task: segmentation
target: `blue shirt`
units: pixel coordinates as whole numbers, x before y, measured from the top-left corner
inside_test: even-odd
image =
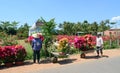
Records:
[[[42,42],[40,38],[34,38],[32,41],[32,49],[35,50],[40,50],[42,47]]]

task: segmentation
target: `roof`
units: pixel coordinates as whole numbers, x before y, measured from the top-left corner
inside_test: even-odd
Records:
[[[110,29],[107,31],[120,31],[120,29]]]

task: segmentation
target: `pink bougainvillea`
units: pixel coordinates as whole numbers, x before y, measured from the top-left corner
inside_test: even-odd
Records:
[[[31,41],[35,38],[33,36],[29,36],[27,40],[29,40],[27,41],[31,43]],[[44,40],[44,37],[42,35],[38,34],[37,34],[42,41]]]
[[[15,46],[6,46],[0,47],[0,62],[7,63],[12,62],[10,63],[17,61],[15,60],[19,61],[23,61],[25,58],[27,53],[26,52],[25,48],[23,46],[19,45]]]

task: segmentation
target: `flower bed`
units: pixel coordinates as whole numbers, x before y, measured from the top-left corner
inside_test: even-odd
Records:
[[[57,36],[57,40],[60,40],[64,38],[67,38],[69,43],[70,43],[70,45],[71,47],[73,43],[74,45],[74,47],[79,49],[80,50],[84,51],[89,50],[93,50],[96,43],[96,36],[95,36],[88,34],[87,35],[81,36],[73,36],[63,35],[59,35]]]
[[[16,61],[24,61],[26,56],[26,51],[24,47],[19,45],[20,46],[6,46],[0,47],[0,63],[4,63],[4,64],[8,63],[12,63]]]

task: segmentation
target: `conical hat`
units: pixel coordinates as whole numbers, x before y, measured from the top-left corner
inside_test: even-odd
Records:
[[[38,35],[39,34],[33,34],[31,35],[35,38],[39,38]]]

